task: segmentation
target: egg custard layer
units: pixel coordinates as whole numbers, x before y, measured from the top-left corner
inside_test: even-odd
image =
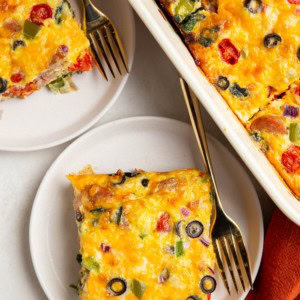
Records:
[[[300,0],[206,0],[158,0],[168,13],[179,30],[186,44],[194,57],[195,62],[220,93],[251,135],[260,145],[270,161],[282,177],[296,197],[300,199],[300,121],[299,117],[300,95],[300,28]]]
[[[77,258],[82,267],[78,287],[81,298],[85,300],[111,299],[115,297],[122,300],[147,299],[173,300],[198,299],[210,299],[210,294],[216,289],[216,282],[213,276],[215,260],[213,248],[210,242],[210,222],[212,207],[210,197],[210,181],[207,175],[197,170],[192,169],[161,173],[151,173],[140,171],[133,173],[124,173],[120,171],[112,175],[101,175],[88,171],[81,175],[69,175],[75,194],[74,206],[80,241],[80,253]]]
[[[92,65],[91,58],[89,52],[89,42],[84,33],[77,22],[74,18],[74,13],[70,4],[67,0],[0,0],[0,46],[1,50],[0,63],[0,100],[15,97],[24,98],[41,87],[49,84],[49,88],[54,92],[59,93],[63,93],[71,91],[75,88],[70,80],[71,75],[75,72],[91,71]]]

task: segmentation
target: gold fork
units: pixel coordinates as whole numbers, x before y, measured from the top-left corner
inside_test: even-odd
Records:
[[[106,45],[108,52],[112,58],[121,76],[122,74],[121,69],[117,59],[117,56],[119,56],[128,74],[128,65],[123,46],[118,33],[114,25],[110,19],[103,13],[98,9],[95,6],[90,0],[81,0],[83,8],[83,28],[90,42],[90,45],[95,63],[101,74],[108,80],[105,70],[101,62],[101,57],[103,57],[113,77],[115,78],[115,75],[104,45]],[[114,49],[115,49],[114,44],[116,47],[118,55],[116,55]]]
[[[245,285],[238,257],[238,248],[251,289],[253,288],[250,265],[247,252],[240,229],[236,223],[229,217],[225,213],[221,203],[216,183],[208,147],[203,123],[201,115],[200,102],[184,80],[180,77],[180,83],[193,128],[205,167],[211,177],[213,206],[212,223],[211,231],[212,241],[219,271],[225,286],[230,296],[230,290],[224,267],[223,262],[227,263],[228,269],[230,273],[237,293],[238,293],[238,289],[233,270],[230,258],[230,252],[236,267],[244,292],[245,290]]]

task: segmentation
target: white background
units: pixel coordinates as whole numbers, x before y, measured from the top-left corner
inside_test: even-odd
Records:
[[[69,143],[57,147],[36,152],[18,153],[0,152],[0,203],[1,207],[0,222],[0,298],[5,300],[34,299],[42,300],[46,298],[36,278],[32,265],[29,248],[28,233],[31,208],[36,192],[43,177],[48,168],[58,155]],[[188,117],[179,86],[177,72],[140,20],[136,16],[136,54],[134,63],[128,83],[116,103],[97,125],[122,118],[133,116],[151,115],[168,117],[188,122]],[[274,208],[274,204],[253,177],[250,176],[256,188],[262,206],[265,225],[268,224]],[[230,146],[225,138],[208,115],[204,112],[204,117],[207,130],[229,149],[236,156],[235,152]]]

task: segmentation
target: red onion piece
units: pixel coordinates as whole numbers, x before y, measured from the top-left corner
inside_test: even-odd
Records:
[[[174,255],[175,251],[175,247],[173,246],[167,246],[164,250],[168,253]]]
[[[190,211],[185,207],[182,207],[180,210],[182,215],[186,217],[188,217],[190,215]]]
[[[101,243],[100,250],[101,248],[102,252],[106,253],[110,252],[110,248],[112,248],[110,246],[106,245],[103,243]]]
[[[210,242],[203,237],[201,237],[200,240],[202,244],[206,247],[209,247],[210,243]]]
[[[68,53],[69,50],[68,46],[64,45],[61,45],[59,49],[64,53]]]
[[[285,104],[287,105],[284,105],[284,109],[283,116],[288,116],[293,118],[297,118],[299,114],[299,107],[289,105]]]
[[[161,274],[160,274],[158,282],[160,283],[164,283],[165,282],[169,279],[170,275],[169,271],[166,267]]]

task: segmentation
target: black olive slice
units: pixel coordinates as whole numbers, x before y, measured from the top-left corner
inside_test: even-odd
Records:
[[[124,184],[124,183],[126,180],[126,176],[125,173],[122,177],[121,181],[116,183],[111,183],[114,185],[120,185]]]
[[[194,238],[198,238],[202,233],[204,229],[204,227],[202,223],[196,220],[192,221],[186,226],[186,232],[189,237]]]
[[[82,261],[82,255],[81,254],[77,254],[76,259],[76,261],[79,262],[77,263],[81,265]]]
[[[217,87],[221,89],[221,90],[225,90],[229,87],[230,83],[228,79],[227,78],[223,76],[219,76],[217,80],[217,84],[216,82]]]
[[[175,228],[176,233],[178,236],[178,237],[182,238],[183,234],[183,230],[182,226],[183,228],[182,224],[183,226],[183,221],[180,221],[176,223]]]
[[[23,46],[21,47],[25,46],[25,42],[22,40],[17,40],[13,42],[13,46],[12,47],[14,52],[18,47]]]
[[[0,77],[0,94],[5,92],[7,89],[7,81],[3,78]]]
[[[300,61],[300,46],[297,51],[297,57]]]
[[[200,283],[200,287],[203,293],[208,294],[210,294],[214,292],[216,288],[216,280],[211,276],[207,275],[202,278]],[[211,287],[207,288],[207,284],[210,284]]]
[[[131,178],[136,176],[140,174],[139,172],[125,172],[122,177],[121,181],[117,183],[113,183],[113,185],[121,185],[126,181],[126,177]],[[118,174],[111,174],[111,176],[118,176]]]
[[[128,178],[134,177],[140,174],[139,172],[135,171],[133,172],[126,172],[124,173],[126,177],[130,177]]]
[[[262,1],[260,0],[245,0],[244,5],[247,8],[250,13],[255,14],[260,13],[262,9]]]
[[[121,278],[112,278],[108,283],[106,287],[110,295],[115,296],[119,296],[125,293],[127,289],[127,284],[125,280]]]
[[[266,48],[270,48],[275,47],[282,41],[282,39],[279,35],[275,33],[271,33],[271,34],[266,35],[264,39],[264,45]]]
[[[185,299],[188,300],[202,300],[202,299],[195,295],[191,295],[193,296],[189,296],[188,298]]]
[[[78,222],[82,222],[84,220],[84,216],[78,209],[75,214],[75,217]]]
[[[97,208],[96,208],[89,211],[89,212],[97,214],[105,213],[107,210],[107,208],[101,207]]]
[[[147,187],[149,183],[149,179],[145,178],[143,180],[142,178],[141,184],[145,187]]]

